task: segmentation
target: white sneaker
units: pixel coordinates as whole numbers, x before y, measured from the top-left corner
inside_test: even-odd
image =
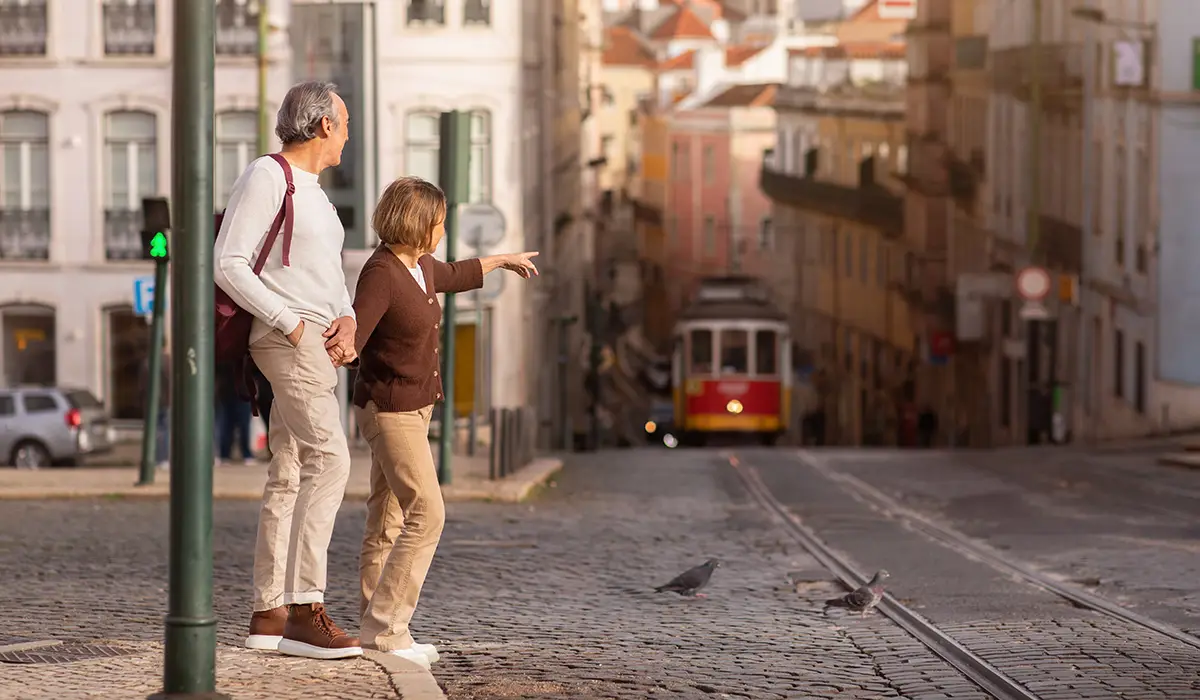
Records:
[[[431,661],[427,655],[415,646],[404,649],[399,649],[386,652],[389,654],[412,662],[427,670],[430,669]]]
[[[414,643],[412,648],[426,656],[431,664],[439,661],[440,655],[436,647],[432,644]]]

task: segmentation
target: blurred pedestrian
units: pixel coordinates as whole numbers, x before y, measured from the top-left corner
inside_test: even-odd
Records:
[[[219,460],[226,463],[231,462],[234,440],[236,434],[240,458],[244,464],[249,465],[254,462],[250,433],[252,413],[251,403],[238,396],[237,385],[239,379],[234,368],[218,365],[216,375],[216,416],[217,450]]]
[[[537,252],[492,256],[445,264],[431,255],[445,234],[446,199],[438,187],[417,177],[404,177],[386,187],[371,221],[381,244],[365,264],[358,279],[354,301],[358,327],[354,346],[362,356],[354,387],[357,422],[372,451],[368,512],[359,564],[361,589],[361,638],[364,647],[377,649],[427,667],[439,657],[434,645],[415,643],[408,627],[444,527],[444,505],[428,437],[434,405],[444,399],[440,371],[439,331],[442,314],[436,295],[480,289],[485,273],[505,268],[526,279],[538,273],[531,259]]]

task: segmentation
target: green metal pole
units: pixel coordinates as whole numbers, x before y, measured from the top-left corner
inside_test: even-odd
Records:
[[[269,28],[268,0],[259,0],[257,23],[257,63],[258,75],[257,79],[258,95],[257,101],[258,119],[258,134],[257,149],[259,155],[266,154],[270,146],[270,136],[271,132],[268,102],[268,66],[269,48],[268,44]]]
[[[440,113],[439,181],[447,199],[447,211],[445,219],[447,262],[455,261],[458,218],[457,207],[468,200],[468,183],[470,148],[470,114],[458,111]],[[450,484],[451,476],[452,442],[455,424],[454,387],[455,332],[456,324],[456,295],[448,292],[445,296],[443,327],[444,337],[442,363],[443,406],[439,444],[438,479],[440,484]]]
[[[162,373],[164,322],[164,312],[168,290],[168,263],[164,260],[158,258],[155,262],[155,299],[152,310],[149,355],[147,408],[144,423],[141,461],[139,479],[136,486],[145,486],[154,484],[156,469],[156,452],[159,406],[162,393]]]
[[[170,414],[176,430],[171,446],[170,537],[168,611],[165,628],[164,695],[215,698],[215,671],[216,625],[212,603],[213,579],[212,528],[214,352],[213,247],[212,179],[215,3],[177,0],[174,7],[174,39],[172,129],[173,199],[177,212],[173,241],[177,263],[172,278],[172,379],[175,390]]]

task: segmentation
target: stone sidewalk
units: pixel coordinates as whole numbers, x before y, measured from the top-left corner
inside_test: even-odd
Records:
[[[233,700],[361,700],[374,699],[433,700],[446,698],[431,673],[410,662],[370,650],[361,658],[338,661],[316,661],[254,651],[228,645],[217,645],[217,690]],[[99,698],[117,700],[146,697],[162,690],[163,645],[154,642],[96,641],[86,645],[45,643],[0,646],[0,662],[20,657],[21,661],[0,664],[0,697],[30,699]],[[107,654],[102,658],[74,661],[68,664],[46,662],[58,654],[80,651]]]
[[[34,470],[0,469],[0,500],[62,498],[164,498],[168,496],[170,477],[168,471],[156,470],[155,483],[147,486],[135,486],[138,476],[138,447],[136,443],[126,443],[117,446],[112,453],[92,459],[82,467]],[[555,458],[538,458],[501,479],[488,479],[488,456],[480,456],[454,455],[451,465],[451,483],[443,486],[443,496],[447,502],[474,501],[521,502],[562,468],[562,461]],[[260,500],[266,479],[267,466],[264,461],[250,464],[220,464],[214,468],[214,499]],[[347,501],[365,501],[369,494],[370,454],[365,450],[352,448],[352,466],[345,497]]]

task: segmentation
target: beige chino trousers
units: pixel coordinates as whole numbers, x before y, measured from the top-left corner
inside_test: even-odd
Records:
[[[274,394],[268,438],[272,452],[260,513],[254,561],[254,611],[270,610],[281,605],[323,603],[327,577],[327,554],[337,513],[342,503],[350,471],[350,457],[336,393],[338,375],[324,347],[323,327],[308,321],[298,346],[293,347],[282,332],[273,329],[250,346],[252,358],[271,385]]]
[[[428,436],[433,405],[409,412],[381,412],[373,401],[357,410],[358,424],[372,451],[371,484],[366,523],[360,557],[361,605],[362,619],[360,637],[363,647],[387,651],[409,648],[413,643],[409,626],[444,527],[445,509]]]

